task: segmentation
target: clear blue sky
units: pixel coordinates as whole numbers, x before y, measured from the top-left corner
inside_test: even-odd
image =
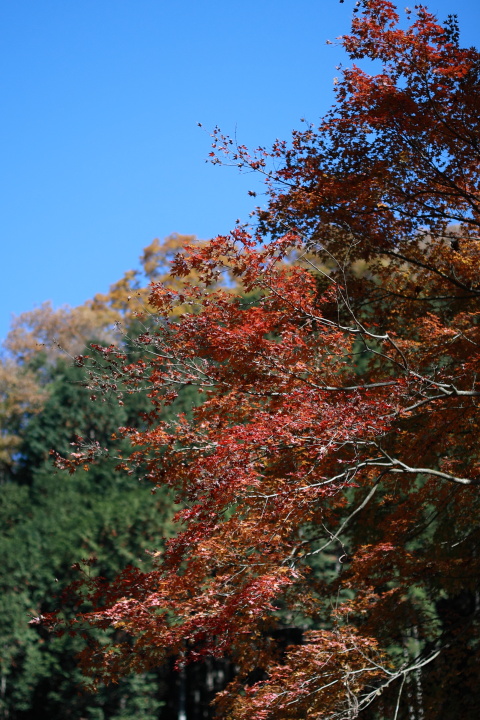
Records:
[[[286,137],[302,116],[314,121],[331,105],[335,67],[342,58],[340,49],[324,43],[348,31],[353,0],[243,0],[237,3],[212,0],[4,0],[0,4],[0,140],[1,144],[0,209],[0,338],[6,334],[12,313],[18,314],[50,299],[54,305],[75,305],[106,289],[127,270],[135,266],[143,246],[174,231],[208,237],[230,230],[238,216],[245,220],[253,205],[247,194],[253,178],[238,175],[234,169],[213,167],[204,162],[210,148],[208,134],[196,127],[199,121],[208,130],[216,124],[250,146]],[[435,0],[428,5],[443,20],[451,11],[459,14],[463,45],[479,44],[480,2]]]

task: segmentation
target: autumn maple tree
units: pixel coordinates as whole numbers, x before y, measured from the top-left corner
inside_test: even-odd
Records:
[[[480,534],[479,515],[480,281],[479,273],[480,55],[475,49],[462,49],[454,16],[441,25],[422,5],[400,17],[394,4],[383,0],[357,2],[351,33],[340,40],[354,64],[344,70],[336,86],[336,103],[316,127],[308,124],[291,139],[251,153],[215,131],[213,159],[265,174],[269,202],[257,210],[254,231],[242,227],[201,247],[187,246],[171,265],[176,287],[153,282],[149,302],[154,312],[139,339],[143,358],[132,365],[117,347],[97,348],[96,357],[77,359],[89,367],[91,384],[109,394],[147,391],[152,405],[143,430],[121,429],[133,445],[130,458],[118,460],[128,471],[138,467],[154,486],[170,486],[178,504],[178,533],[158,555],[155,571],[144,573],[129,567],[112,584],[88,575],[74,588],[86,610],[70,620],[59,611],[48,618],[51,625],[88,633],[88,626],[111,628],[104,645],[89,640],[81,662],[94,682],[157,666],[172,654],[180,667],[209,656],[232,658],[237,676],[217,698],[218,716],[235,720],[305,718],[473,718],[478,707]],[[160,419],[161,411],[188,385],[196,386],[203,399],[190,420],[183,414],[170,423]],[[57,462],[71,468],[94,457],[93,445]],[[226,273],[238,279],[242,293],[211,287]]]

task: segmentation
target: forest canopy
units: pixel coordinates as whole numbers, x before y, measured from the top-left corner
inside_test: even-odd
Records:
[[[159,545],[159,536],[172,533],[173,498],[164,490],[152,497],[149,483],[115,471],[116,461],[107,459],[89,472],[81,469],[71,478],[53,468],[50,450],[68,454],[78,436],[109,446],[112,455],[129,451],[125,440],[112,441],[112,435],[121,424],[135,426],[142,422],[139,413],[149,408],[148,398],[139,394],[126,396],[122,405],[109,401],[92,404],[84,370],[71,360],[94,342],[105,345],[115,341],[132,360],[139,357],[134,338],[140,333],[135,313],[141,306],[150,278],[162,278],[176,250],[197,240],[192,236],[171,235],[162,241],[155,240],[142,252],[140,271],[129,271],[105,293],[78,307],[53,309],[48,303],[15,318],[0,360],[0,553],[3,561],[0,570],[0,718],[11,720],[62,720],[66,718],[96,720],[154,720],[176,714],[177,688],[172,683],[170,666],[129,678],[94,695],[81,693],[82,677],[76,666],[76,655],[82,648],[81,637],[57,636],[27,622],[45,612],[67,584],[77,579],[79,561],[89,561],[89,572],[113,579],[128,563],[140,568],[151,567],[151,554]],[[187,388],[169,412],[190,412],[196,394]]]

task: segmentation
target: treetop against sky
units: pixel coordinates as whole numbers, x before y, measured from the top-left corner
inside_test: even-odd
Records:
[[[79,633],[88,640],[80,661],[92,684],[160,666],[172,655],[178,664],[210,657],[232,659],[237,675],[217,698],[220,717],[232,720],[350,720],[354,717],[447,720],[478,715],[480,531],[478,527],[480,471],[479,427],[480,177],[480,52],[460,44],[455,17],[442,25],[421,5],[403,15],[389,0],[363,0],[342,43],[351,60],[336,84],[335,103],[317,125],[304,123],[289,142],[251,150],[218,131],[212,157],[263,176],[266,196],[254,234],[240,226],[205,243],[189,243],[171,264],[175,284],[153,283],[134,362],[122,346],[97,345],[78,359],[93,395],[111,401],[144,390],[153,404],[141,427],[119,427],[119,434],[131,441],[132,453],[121,456],[119,469],[140,474],[157,489],[172,488],[177,506],[177,533],[156,553],[152,571],[129,567],[110,583],[87,571],[54,608],[31,623]],[[75,453],[55,455],[57,466],[72,472],[104,462],[109,451],[99,442],[79,438]],[[204,400],[185,413],[164,417],[183,389],[195,389]],[[88,635],[93,628],[111,631],[105,644]],[[235,289],[218,284],[227,272],[236,280]]]
[[[135,266],[142,247],[175,231],[207,238],[229,230],[238,218],[246,220],[254,204],[247,193],[257,185],[254,177],[205,165],[211,139],[196,126],[200,121],[207,132],[216,125],[250,147],[287,136],[302,116],[314,123],[330,104],[336,67],[345,57],[340,47],[325,44],[348,30],[353,1],[321,0],[242,2],[239,6],[216,1],[169,3],[127,1],[67,3],[57,0],[19,3],[3,3],[0,9],[0,57],[2,158],[0,232],[2,267],[0,337],[5,337],[12,313],[18,314],[49,299],[56,305],[78,305],[107,287],[127,270]],[[475,44],[480,12],[477,2],[436,0],[431,6],[442,22],[451,11],[459,13],[463,45]]]

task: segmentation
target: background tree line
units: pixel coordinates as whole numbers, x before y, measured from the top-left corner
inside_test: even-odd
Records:
[[[183,678],[179,678],[171,666],[127,679],[94,695],[81,692],[82,678],[75,661],[83,642],[67,633],[60,637],[27,624],[30,618],[45,612],[54,596],[78,577],[77,564],[83,559],[94,559],[89,571],[111,579],[129,564],[145,569],[152,566],[148,551],[158,550],[164,536],[169,536],[174,506],[172,494],[165,491],[152,494],[149,483],[114,470],[118,460],[110,459],[100,466],[70,475],[55,470],[49,453],[53,449],[67,456],[78,436],[110,448],[116,457],[126,450],[126,440],[111,441],[119,426],[141,426],[140,412],[149,410],[149,402],[143,393],[126,394],[122,406],[114,398],[92,403],[86,384],[85,370],[72,362],[73,355],[87,352],[91,342],[107,344],[113,341],[123,348],[132,362],[142,353],[134,338],[145,330],[145,318],[140,321],[135,315],[144,309],[148,281],[163,278],[175,251],[195,238],[173,234],[160,244],[157,240],[144,250],[141,260],[142,271],[130,271],[104,295],[98,295],[84,306],[54,310],[48,303],[16,318],[5,342],[0,367],[0,556],[0,717],[15,720],[63,718],[101,720],[177,718]],[[186,388],[165,416],[185,412],[188,416],[198,399],[195,390]],[[216,669],[211,667],[208,682],[211,687],[201,691],[205,700],[216,688]],[[203,688],[207,681],[191,679],[184,703],[192,705],[194,683]]]

